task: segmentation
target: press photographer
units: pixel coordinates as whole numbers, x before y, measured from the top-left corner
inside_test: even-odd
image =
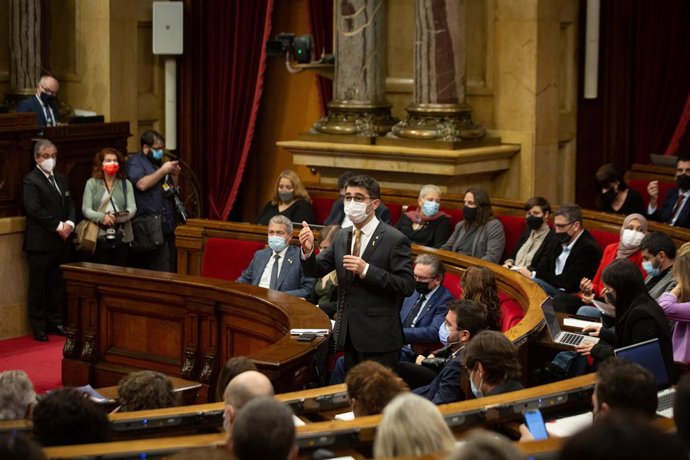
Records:
[[[135,155],[130,157],[127,163],[127,176],[133,185],[137,209],[136,215],[132,223],[134,235],[130,253],[130,265],[135,267],[170,272],[176,272],[176,256],[174,230],[178,223],[178,212],[181,207],[176,208],[176,197],[181,206],[177,189],[178,178],[181,170],[178,160],[164,161],[164,137],[156,131],[146,131],[140,138],[141,151]],[[186,221],[186,213],[180,213],[182,219]]]

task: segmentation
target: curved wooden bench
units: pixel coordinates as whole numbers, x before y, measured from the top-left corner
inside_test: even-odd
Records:
[[[140,369],[150,369],[202,383],[201,400],[205,397],[205,392],[214,382],[219,369],[230,357],[238,355],[249,356],[272,381],[277,391],[282,392],[303,388],[310,378],[312,356],[318,347],[327,343],[324,337],[309,343],[300,342],[290,335],[290,328],[307,328],[330,329],[330,320],[318,309],[301,299],[279,292],[217,279],[86,263],[62,265],[69,302],[66,327],[67,337],[63,353],[63,385],[80,386],[88,383],[95,387],[114,385],[129,372]]]

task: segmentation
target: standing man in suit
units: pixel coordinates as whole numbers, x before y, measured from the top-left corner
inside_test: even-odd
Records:
[[[54,77],[47,75],[43,75],[37,84],[35,95],[19,102],[16,108],[16,112],[35,112],[39,127],[52,126],[57,126],[59,115],[56,102],[56,97],[59,90],[59,83]]]
[[[26,229],[24,245],[29,268],[28,303],[30,322],[35,340],[44,342],[48,340],[47,331],[65,335],[62,318],[62,306],[64,294],[64,284],[59,266],[67,260],[68,244],[69,238],[74,228],[75,211],[68,187],[67,179],[61,175],[53,173],[57,157],[57,150],[54,144],[48,140],[38,140],[34,148],[34,158],[37,166],[23,179],[23,200],[26,213]]]
[[[394,368],[398,361],[403,339],[400,310],[404,298],[412,294],[415,288],[409,240],[398,230],[378,220],[374,212],[380,204],[380,186],[372,177],[361,175],[350,178],[347,184],[344,200],[344,211],[353,224],[352,230],[344,228],[338,232],[329,248],[317,256],[314,255],[314,235],[305,221],[299,237],[302,250],[302,263],[305,273],[309,276],[319,278],[335,269],[338,281],[338,303],[334,333],[335,346],[345,351],[345,368],[346,372],[357,363],[368,359],[376,361],[390,368]]]
[[[561,292],[572,293],[579,292],[580,286],[580,280],[584,277],[592,279],[596,272],[601,258],[601,252],[596,242],[592,236],[583,226],[581,208],[575,204],[563,204],[554,214],[555,235],[558,242],[543,248],[544,253],[538,258],[538,262],[531,274],[531,278],[541,286],[550,296],[554,297]]]
[[[652,181],[648,184],[647,191],[649,195],[648,214],[650,219],[668,224],[674,226],[690,228],[690,205],[688,205],[688,197],[690,197],[690,156],[679,156],[676,162],[676,170],[675,179],[678,187],[669,190],[660,209],[658,207],[658,201],[659,189],[657,180]]]
[[[340,192],[340,198],[333,203],[329,215],[325,220],[324,225],[339,225],[343,228],[352,226],[352,222],[347,216],[344,210],[344,199],[347,183],[351,177],[357,176],[357,173],[353,171],[346,171],[338,177],[338,188]],[[388,224],[392,224],[390,210],[384,203],[379,200],[379,205],[374,212],[378,220]]]
[[[429,254],[421,254],[415,259],[414,276],[416,283],[415,293],[404,299],[400,315],[403,326],[404,344],[401,355],[402,360],[414,361],[417,354],[410,346],[417,344],[430,347],[428,351],[435,349],[439,339],[439,330],[445,319],[448,309],[447,303],[454,299],[452,294],[441,284],[445,273],[444,265],[437,256]]]
[[[249,265],[236,281],[242,283],[256,285],[264,288],[278,290],[304,299],[312,294],[316,279],[305,277],[302,270],[299,248],[289,245],[293,230],[293,224],[288,218],[282,215],[276,215],[269,220],[268,227],[268,248],[257,251]]]

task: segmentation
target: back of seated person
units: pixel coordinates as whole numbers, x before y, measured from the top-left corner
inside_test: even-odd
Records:
[[[440,248],[448,239],[452,232],[450,216],[446,213],[440,210],[441,202],[441,191],[439,187],[432,184],[427,184],[420,191],[417,207],[413,210],[407,212],[401,216],[395,226],[409,238],[412,243],[435,248]]]
[[[674,226],[690,228],[690,155],[686,154],[680,154],[676,162],[676,174],[675,176],[677,187],[669,190],[666,195],[663,203],[658,203],[659,191],[659,187],[658,180],[652,181],[648,184],[647,191],[649,195],[649,202],[647,212],[650,219],[668,224]]]
[[[518,380],[521,370],[516,348],[504,334],[494,331],[482,331],[477,334],[468,344],[465,348],[463,355],[464,364],[468,371],[472,392],[476,398],[504,393],[523,389],[523,385]]]
[[[31,410],[36,401],[36,396],[33,385],[27,374],[22,370],[8,370],[0,373],[0,420],[15,420],[31,418]]]
[[[174,393],[171,381],[166,375],[155,371],[145,370],[131,373],[122,379],[118,386],[118,390],[120,405],[119,412],[126,412],[174,407],[180,404],[177,395]]]
[[[502,223],[494,216],[489,196],[483,188],[469,188],[464,195],[463,220],[457,224],[449,239],[440,248],[496,263],[500,263],[505,245],[505,233]]]
[[[623,177],[611,163],[600,166],[595,176],[599,191],[596,200],[597,207],[601,211],[626,215],[635,213],[646,214],[644,207],[642,196],[636,191],[628,187]]]
[[[397,395],[408,390],[407,386],[393,371],[374,361],[363,361],[352,368],[348,373],[345,381],[352,411],[356,417],[377,414],[381,413],[384,407]]]
[[[317,224],[315,211],[312,205],[310,197],[299,176],[293,170],[284,170],[280,174],[277,180],[272,194],[272,198],[262,209],[259,213],[256,219],[257,224],[262,225],[267,225],[272,217],[279,215],[285,216],[289,221],[301,223],[303,221],[314,224]]]
[[[311,296],[316,279],[307,277],[303,274],[300,256],[300,249],[289,244],[292,237],[293,225],[289,219],[282,215],[277,215],[270,218],[267,230],[269,248],[257,251],[249,265],[242,273],[237,282],[255,285],[268,289],[275,289],[297,297],[306,298]]]
[[[688,456],[680,441],[668,434],[663,433],[648,423],[639,419],[626,417],[623,413],[597,419],[592,426],[583,430],[567,440],[563,446],[559,455],[560,460],[621,460],[646,459],[687,460]]]
[[[426,399],[412,393],[404,393],[394,398],[384,409],[381,421],[377,429],[374,444],[374,458],[413,456],[425,455],[437,453],[449,453],[455,445],[455,440],[438,408]]]
[[[7,460],[43,460],[46,458],[40,446],[34,441],[28,437],[20,433],[15,434],[4,434],[0,435],[0,459]]]
[[[352,227],[352,221],[345,215],[344,208],[344,201],[343,201],[348,182],[351,178],[360,174],[358,172],[349,170],[342,173],[338,179],[337,186],[341,197],[333,203],[329,214],[324,223],[324,225],[338,225],[343,228],[348,227]],[[375,212],[376,217],[381,221],[387,224],[391,224],[391,214],[389,208],[381,201],[379,205],[376,209]]]
[[[111,440],[111,429],[109,421],[103,409],[85,395],[73,389],[60,389],[49,393],[37,403],[33,412],[33,428],[35,438],[43,447],[107,442]]]
[[[612,413],[621,413],[640,417],[647,420],[651,420],[655,418],[658,402],[656,382],[654,376],[650,371],[636,363],[617,358],[610,358],[602,363],[597,370],[597,383],[592,396],[593,413],[595,417],[608,416]]]
[[[251,360],[244,356],[236,356],[229,359],[225,364],[219,373],[216,386],[216,401],[223,401],[226,387],[231,380],[242,372],[253,370],[254,371],[259,371],[255,365]]]
[[[296,432],[293,420],[293,414],[290,408],[281,404],[270,397],[261,397],[248,402],[239,412],[233,425],[231,438],[228,443],[229,449],[234,453],[237,460],[293,460],[297,458],[298,450],[296,442]]]
[[[470,431],[467,435],[463,436],[462,441],[448,457],[446,460],[482,460],[486,459],[497,460],[520,460],[525,459],[523,455],[508,438],[500,434],[480,429],[475,429]]]
[[[526,226],[511,256],[504,262],[503,266],[519,272],[525,276],[530,277],[534,266],[538,265],[539,259],[545,254],[543,249],[557,243],[555,233],[548,223],[551,216],[551,208],[549,202],[542,197],[537,196],[529,199],[524,205]]]
[[[224,410],[224,429],[228,435],[239,410],[243,408],[249,401],[258,397],[267,396],[274,397],[274,389],[269,379],[264,375],[257,371],[250,370],[239,374],[230,381],[225,389],[224,396],[225,407]]]
[[[493,271],[486,267],[480,266],[471,266],[465,270],[461,279],[462,291],[462,298],[476,301],[486,309],[489,323],[489,329],[499,331],[501,330],[502,320],[502,312],[495,275]]]
[[[681,438],[685,445],[687,450],[690,451],[690,374],[686,374],[680,379],[676,389],[673,411],[678,436]]]

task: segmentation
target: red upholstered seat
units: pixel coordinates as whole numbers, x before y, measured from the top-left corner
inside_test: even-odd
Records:
[[[455,299],[460,298],[462,292],[462,288],[460,286],[460,277],[454,273],[446,272],[444,278],[442,285],[447,289],[448,289],[451,294]]]
[[[525,312],[519,303],[515,299],[499,292],[499,296],[502,313],[502,321],[501,330],[504,332],[515,326],[523,319]]]
[[[512,253],[515,248],[526,225],[524,217],[508,215],[498,215],[497,217],[503,225],[506,238],[505,246],[501,262],[507,259]]]
[[[209,238],[206,242],[202,264],[201,275],[204,276],[234,281],[240,276],[242,272],[250,263],[256,251],[265,248],[266,244],[262,242],[220,238]]]
[[[385,204],[389,209],[391,217],[391,225],[395,226],[397,223],[402,213],[402,205],[400,204],[394,203],[390,203],[386,202]]]
[[[591,234],[598,244],[602,252],[604,248],[610,244],[619,242],[619,234],[603,230],[595,229],[588,229]]]
[[[331,208],[335,200],[334,199],[317,197],[312,199],[312,204],[314,208],[318,224],[323,225],[325,221],[329,215]]]
[[[646,179],[631,179],[626,183],[631,189],[635,190],[640,193],[643,199],[644,206],[647,207],[649,200],[649,196],[647,192],[647,187],[650,181]],[[663,181],[659,181],[659,196],[658,198],[659,206],[663,203],[667,193],[671,189],[678,186],[673,182]]]

